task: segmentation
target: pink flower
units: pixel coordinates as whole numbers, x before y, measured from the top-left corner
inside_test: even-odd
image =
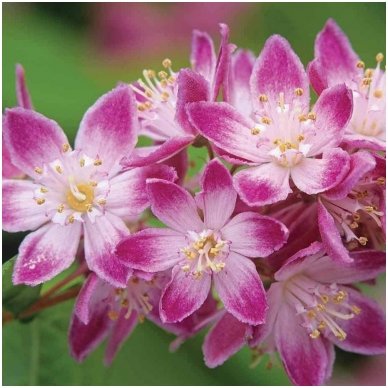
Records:
[[[281,247],[286,240],[288,232],[284,225],[273,219],[251,212],[241,213],[230,219],[235,207],[237,194],[233,188],[231,174],[217,159],[208,164],[202,179],[202,190],[194,200],[188,192],[175,184],[164,180],[152,179],[147,181],[147,188],[153,213],[170,228],[147,229],[123,239],[119,244],[116,252],[121,261],[131,268],[149,272],[163,271],[172,268],[172,278],[163,292],[160,304],[160,314],[163,322],[179,322],[197,310],[207,298],[213,281],[215,288],[227,311],[243,322],[255,325],[263,322],[267,306],[264,288],[254,264],[249,258],[264,257]]]
[[[27,109],[33,109],[31,100],[26,83],[24,70],[22,66],[18,64],[16,67],[16,90],[17,104],[21,107]],[[3,123],[2,152],[2,176],[5,178],[10,178],[23,177],[24,173],[11,163],[11,156],[9,152],[8,148],[5,142],[4,132],[6,124],[3,119]]]
[[[166,160],[185,148],[196,140],[198,132],[190,123],[187,116],[186,107],[187,102],[202,101],[212,101],[216,99],[225,80],[228,69],[228,63],[232,46],[228,44],[229,28],[221,23],[220,28],[222,39],[218,59],[215,55],[212,39],[205,33],[194,31],[191,58],[193,70],[183,69],[176,73],[171,69],[172,63],[168,58],[163,61],[164,70],[157,73],[152,70],[143,70],[144,81],[139,79],[132,87],[136,95],[138,112],[140,121],[140,133],[150,138],[156,143],[152,146],[139,148],[121,162],[124,167],[137,167]]]
[[[385,72],[380,69],[380,64],[383,60],[383,54],[376,55],[377,69],[365,69],[365,65],[353,50],[347,37],[333,19],[329,19],[324,28],[317,36],[315,44],[315,59],[308,65],[308,71],[311,83],[317,93],[321,94],[325,88],[344,83],[353,91],[353,112],[351,120],[345,131],[344,141],[354,147],[381,150],[385,149],[386,116],[385,77]]]
[[[149,166],[120,173],[119,159],[133,151],[137,138],[137,118],[134,98],[128,86],[120,86],[100,98],[86,113],[81,123],[75,143],[75,151],[71,150],[67,138],[57,123],[36,112],[23,108],[6,109],[4,137],[13,164],[31,178],[24,180],[3,180],[3,229],[9,232],[33,230],[20,245],[18,258],[14,268],[13,280],[15,284],[23,283],[35,285],[50,279],[72,264],[82,235],[84,239],[85,257],[89,268],[102,278],[116,286],[125,286],[132,272],[117,260],[113,252],[119,239],[130,234],[125,222],[137,216],[149,205],[145,190],[145,180],[150,177],[156,177],[173,180],[176,174],[167,166]]]
[[[314,107],[314,112],[309,112],[309,88],[308,79],[302,64],[285,39],[276,35],[268,39],[263,50],[254,65],[250,80],[250,99],[245,102],[254,106],[250,114],[244,114],[229,104],[220,102],[198,102],[189,104],[187,109],[192,123],[207,139],[242,163],[253,166],[237,173],[234,178],[234,184],[242,199],[251,206],[258,206],[274,203],[284,199],[292,192],[289,182],[290,177],[297,188],[308,194],[316,194],[334,187],[346,174],[349,168],[349,155],[338,146],[342,140],[345,127],[351,117],[352,107],[351,92],[343,85],[338,85],[323,92]]]
[[[83,361],[105,338],[109,337],[105,353],[105,363],[110,364],[122,344],[132,332],[138,323],[147,319],[169,331],[179,336],[172,346],[177,347],[184,339],[195,334],[202,327],[201,322],[206,320],[215,310],[214,300],[210,300],[195,314],[178,324],[163,324],[160,320],[157,307],[159,303],[161,293],[164,286],[168,281],[166,274],[160,273],[155,275],[142,273],[137,271],[124,288],[116,288],[100,279],[94,273],[90,274],[83,286],[77,298],[70,325],[69,334],[69,342],[71,354],[78,362]]]
[[[274,274],[276,282],[272,284],[268,292],[269,311],[265,325],[258,326],[251,344],[260,345],[261,352],[272,353],[278,351],[288,375],[295,385],[322,385],[330,377],[335,356],[333,344],[347,351],[369,355],[385,353],[385,324],[384,313],[376,303],[359,292],[351,283],[373,279],[385,270],[385,254],[377,251],[360,251],[352,254],[353,262],[339,265],[327,256],[321,243],[314,243],[290,258],[282,268]]]

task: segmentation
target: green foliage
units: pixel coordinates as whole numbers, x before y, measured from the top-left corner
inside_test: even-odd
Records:
[[[13,257],[12,259],[3,264],[2,269],[2,283],[3,287],[2,292],[3,308],[17,316],[23,311],[34,303],[38,299],[40,294],[41,286],[31,287],[26,286],[22,285],[14,286],[12,283],[12,274],[15,261],[17,257]]]

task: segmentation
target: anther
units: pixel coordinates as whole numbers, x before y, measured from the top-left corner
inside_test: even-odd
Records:
[[[58,213],[62,213],[63,212],[65,208],[64,204],[60,204],[59,206],[58,204],[57,211]]]
[[[79,162],[80,166],[80,167],[84,167],[85,165],[85,159],[82,158],[82,160],[81,158]]]
[[[167,58],[163,60],[162,63],[163,67],[167,69],[171,67],[172,65],[172,61],[168,58]]]
[[[316,309],[318,312],[322,312],[326,310],[326,307],[322,304],[317,304]]]
[[[69,151],[70,147],[71,146],[67,143],[65,144],[63,144],[62,149],[62,150],[64,153],[68,151]]]
[[[364,206],[364,210],[369,213],[373,213],[375,209],[373,206]]]
[[[108,312],[108,315],[109,319],[114,321],[118,319],[119,315],[117,311],[112,310]]]
[[[318,329],[321,330],[325,329],[326,327],[326,323],[324,321],[320,321],[319,326],[318,324]]]
[[[102,160],[100,159],[96,159],[94,162],[94,166],[101,166],[102,164]]]
[[[167,101],[170,96],[169,93],[165,92],[162,92],[161,95],[162,100],[165,102]]]
[[[97,186],[97,182],[95,181],[90,181],[89,183],[92,187],[96,187]]]
[[[68,222],[71,224],[74,223],[75,219],[76,218],[72,215],[71,214],[68,218]]]
[[[326,304],[329,302],[329,297],[326,295],[321,295],[321,297],[320,297],[323,303]]]
[[[299,142],[303,141],[305,138],[303,135],[298,135],[297,140]]]
[[[336,338],[337,338],[341,341],[344,341],[346,338],[346,333],[345,333],[341,331],[342,332],[339,332],[335,334]]]
[[[300,122],[308,121],[306,120],[308,119],[307,116],[302,114],[303,115],[299,115],[298,118]]]
[[[301,88],[296,88],[294,92],[295,92],[296,96],[302,96],[303,94],[303,89]]]
[[[357,315],[359,315],[361,313],[361,309],[357,306],[356,305],[352,305],[351,308],[352,312]]]
[[[359,225],[358,223],[354,221],[354,222],[351,223],[350,226],[351,229],[356,229],[360,226]]]
[[[141,103],[137,106],[138,111],[142,112],[146,110],[146,108],[145,104]]]
[[[379,99],[382,98],[383,94],[383,91],[380,89],[376,89],[373,94],[374,97]]]
[[[315,329],[309,334],[312,339],[316,339],[320,337],[320,333],[318,329]]]
[[[308,118],[308,119],[312,120],[316,120],[316,114],[313,112],[309,112],[307,116]]]
[[[268,99],[267,95],[263,94],[261,94],[258,98],[260,102],[267,102],[268,100]]]
[[[44,204],[45,203],[45,199],[43,198],[37,198],[36,201],[37,204],[40,205]]]
[[[48,191],[49,190],[45,187],[41,187],[40,190],[41,193],[47,193]]]
[[[149,78],[154,78],[156,75],[155,71],[151,69],[149,70],[147,70],[147,74]]]
[[[362,236],[362,238],[361,236],[358,240],[361,245],[364,246],[367,244],[368,240],[367,238]]]
[[[261,122],[264,124],[265,124],[269,125],[271,122],[270,118],[269,118],[265,116],[261,118]]]
[[[378,53],[376,56],[376,61],[379,63],[383,61],[384,59],[384,55],[382,53]]]
[[[60,174],[64,173],[63,172],[63,168],[62,170],[61,166],[57,165],[56,167],[55,165],[55,170]]]
[[[35,167],[34,170],[37,174],[42,174],[43,173],[43,169],[39,167]]]
[[[190,266],[188,265],[184,265],[181,267],[184,272],[188,272],[190,268]]]
[[[361,217],[358,213],[353,213],[353,220],[357,222],[360,221]]]
[[[88,203],[90,204],[86,204],[85,207],[86,211],[91,212],[92,210],[92,204]]]
[[[362,83],[364,86],[369,86],[371,84],[372,80],[372,78],[368,77],[367,78],[363,78]]]
[[[385,185],[385,181],[386,181],[384,177],[380,177],[376,180],[377,182],[377,183],[381,185]]]
[[[159,78],[161,79],[165,79],[169,76],[168,75],[165,71],[160,71],[158,74]]]
[[[359,60],[356,65],[357,68],[363,68],[365,67],[365,63],[363,61]]]
[[[259,135],[261,131],[260,130],[259,128],[255,127],[251,129],[251,134],[254,135]]]
[[[371,69],[366,69],[364,74],[365,76],[365,78],[372,78],[373,76],[373,70]]]
[[[98,200],[97,203],[102,206],[105,205],[106,205],[106,199],[104,198],[102,198]]]
[[[306,314],[309,319],[314,319],[316,316],[316,312],[313,310],[308,310]]]
[[[121,306],[125,308],[129,306],[129,302],[128,299],[123,299],[120,304]]]

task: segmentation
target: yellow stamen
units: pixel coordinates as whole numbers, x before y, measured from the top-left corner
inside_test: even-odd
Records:
[[[163,60],[162,63],[163,67],[166,68],[170,68],[172,65],[172,61],[168,58],[167,58]]]
[[[43,198],[37,198],[36,201],[37,204],[40,205],[44,204],[45,203],[45,199]]]
[[[108,315],[109,319],[113,320],[114,321],[118,319],[119,315],[117,311],[112,310],[108,312]]]
[[[309,334],[312,339],[316,339],[320,337],[320,333],[318,329],[315,329]]]
[[[63,152],[66,152],[70,150],[70,146],[67,142],[66,144],[63,144],[62,149]]]
[[[384,60],[384,55],[382,53],[378,53],[376,56],[376,60],[379,64],[380,63]]]
[[[42,174],[43,173],[43,169],[39,167],[35,167],[34,170],[37,174]]]
[[[376,89],[373,94],[374,97],[379,99],[382,98],[383,94],[383,91],[380,89]]]
[[[307,116],[308,118],[308,119],[312,120],[316,120],[316,114],[313,112],[309,112]]]
[[[267,95],[263,94],[262,94],[258,97],[260,102],[267,102],[268,100],[268,99]]]
[[[301,88],[296,88],[295,91],[296,96],[302,96],[303,94],[303,89]]]
[[[359,68],[364,68],[365,67],[365,63],[364,62],[360,60],[361,61],[358,61],[356,65],[358,69]]]
[[[58,204],[57,211],[58,213],[62,213],[63,212],[65,208],[64,204],[60,204],[59,206]]]
[[[102,164],[102,160],[100,159],[96,159],[94,162],[94,166],[101,166]]]
[[[45,187],[41,187],[40,190],[41,193],[47,193],[48,191],[49,190]]]

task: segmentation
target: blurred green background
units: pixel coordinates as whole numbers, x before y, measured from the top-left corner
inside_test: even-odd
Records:
[[[127,4],[125,9],[112,9],[118,4],[69,3],[3,4],[3,109],[16,104],[14,72],[16,62],[24,65],[35,109],[58,122],[72,140],[84,112],[101,94],[114,87],[118,81],[132,81],[140,77],[142,68],[160,68],[161,61],[166,57],[172,58],[174,69],[189,65],[190,29],[208,26],[218,43],[217,23],[225,21],[231,25],[231,41],[239,46],[251,48],[257,55],[268,36],[276,32],[285,36],[306,65],[313,56],[314,37],[329,17],[333,17],[349,36],[355,50],[368,66],[374,66],[376,52],[385,51],[385,3],[242,3],[222,6],[212,10],[209,3],[180,6],[176,4]],[[168,345],[173,337],[146,323],[139,326],[124,346],[111,368],[102,367],[103,347],[99,348],[84,364],[78,365],[69,357],[66,336],[72,303],[68,302],[45,311],[30,323],[9,323],[3,328],[3,385],[288,385],[288,379],[279,365],[268,371],[264,363],[255,369],[249,369],[250,355],[246,349],[215,371],[205,368],[202,361],[201,338],[188,341],[176,354],[168,353]],[[363,357],[339,352],[332,384],[385,384],[384,357]],[[3,234],[3,262],[15,255],[22,235]],[[384,284],[370,290],[384,305]]]

